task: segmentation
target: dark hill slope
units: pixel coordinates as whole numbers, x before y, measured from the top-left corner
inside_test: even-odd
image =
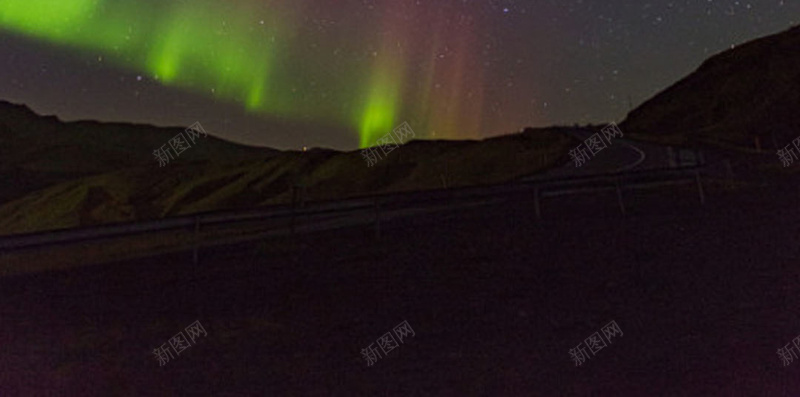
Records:
[[[359,151],[342,152],[322,149],[299,152],[241,146],[212,137],[203,138],[165,167],[159,167],[151,152],[184,129],[160,128],[143,125],[86,122],[64,123],[53,117],[40,117],[23,106],[0,103],[0,235],[142,220],[211,211],[247,209],[291,202],[294,186],[302,186],[306,200],[331,200],[362,195],[503,182],[546,169],[566,161],[566,153],[576,142],[560,128],[528,129],[521,133],[474,141],[412,141],[395,150],[373,167],[367,167]]]
[[[39,116],[25,106],[0,101],[0,203],[41,188],[78,178],[130,168],[157,164],[152,153],[169,139],[182,132],[183,128],[162,128],[146,125],[84,121],[65,123],[52,116],[48,117]],[[192,148],[181,154],[182,162],[205,162],[224,163],[251,160],[273,156],[279,152],[272,149],[250,147],[233,143],[214,137],[209,133],[208,137],[202,138]]]
[[[705,143],[730,147],[753,148],[757,137],[765,148],[784,146],[800,133],[800,26],[784,32],[752,41],[717,55],[707,60],[693,73],[646,102],[630,113],[622,125],[624,131],[689,144]]]

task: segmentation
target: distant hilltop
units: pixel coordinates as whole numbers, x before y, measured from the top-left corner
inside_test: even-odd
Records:
[[[694,72],[646,102],[630,113],[621,126],[627,132],[632,134],[659,138],[685,144],[708,144],[730,148],[751,149],[758,145],[773,152],[776,147],[783,147],[800,134],[800,27],[793,27],[787,31],[743,44],[712,57],[705,62]]]

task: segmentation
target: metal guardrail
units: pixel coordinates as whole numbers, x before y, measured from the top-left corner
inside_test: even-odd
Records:
[[[216,225],[281,218],[291,220],[293,228],[295,218],[360,211],[375,211],[376,228],[378,228],[379,208],[397,208],[410,203],[417,207],[424,203],[435,203],[472,200],[501,195],[534,191],[537,217],[541,217],[539,200],[546,191],[574,186],[607,186],[611,182],[620,193],[621,185],[625,186],[662,181],[685,179],[688,173],[692,172],[697,180],[701,202],[705,202],[698,172],[704,165],[679,168],[671,168],[589,175],[564,178],[536,179],[486,185],[366,196],[340,200],[313,202],[301,208],[290,205],[277,206],[266,209],[207,213],[148,221],[116,224],[76,229],[58,230],[0,237],[0,250],[10,250],[79,242],[96,239],[120,237],[156,232],[183,229],[194,227],[196,232],[202,226]],[[625,208],[620,200],[623,213]]]

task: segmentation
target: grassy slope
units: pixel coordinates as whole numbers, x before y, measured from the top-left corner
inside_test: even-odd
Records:
[[[0,234],[13,234],[126,221],[141,220],[226,209],[238,209],[290,202],[294,184],[306,185],[308,200],[326,200],[377,193],[440,188],[446,169],[448,187],[503,182],[550,167],[564,160],[563,155],[573,143],[571,139],[554,129],[546,130],[528,130],[524,133],[477,141],[414,141],[397,149],[374,167],[368,169],[359,152],[340,152],[321,150],[305,152],[286,152],[259,160],[225,164],[204,162],[175,162],[160,169],[155,163],[148,166],[130,168],[62,183],[30,194],[0,207]]]

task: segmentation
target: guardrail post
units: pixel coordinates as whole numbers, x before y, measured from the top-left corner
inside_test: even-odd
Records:
[[[705,203],[705,197],[703,188],[702,183],[700,177],[699,170],[695,170],[696,182],[697,182],[698,192],[701,204],[702,205],[706,204]]]
[[[376,239],[380,239],[380,210],[379,206],[378,197],[374,197],[374,208],[375,230],[375,237]]]
[[[540,197],[540,193],[539,188],[537,185],[534,189],[534,200],[536,219],[541,219]]]
[[[195,219],[194,232],[194,236],[193,259],[193,266],[198,264],[199,239],[200,223],[200,217],[196,215]]]
[[[732,165],[730,159],[726,159],[725,162],[727,174],[727,186],[732,188],[733,184],[733,176]]]
[[[295,206],[294,200],[291,205],[290,224],[290,234],[292,238],[294,238],[296,226],[295,225],[296,221]]]
[[[293,185],[292,190],[291,210],[290,221],[290,234],[293,241],[297,230],[297,209],[300,201],[299,196],[300,192],[297,186]]]
[[[672,146],[668,146],[667,149],[667,155],[670,169],[671,168],[676,168],[677,164],[675,157]]]
[[[623,216],[626,215],[626,211],[623,200],[621,188],[620,178],[619,177],[615,179],[615,181],[616,189],[619,207]]]

